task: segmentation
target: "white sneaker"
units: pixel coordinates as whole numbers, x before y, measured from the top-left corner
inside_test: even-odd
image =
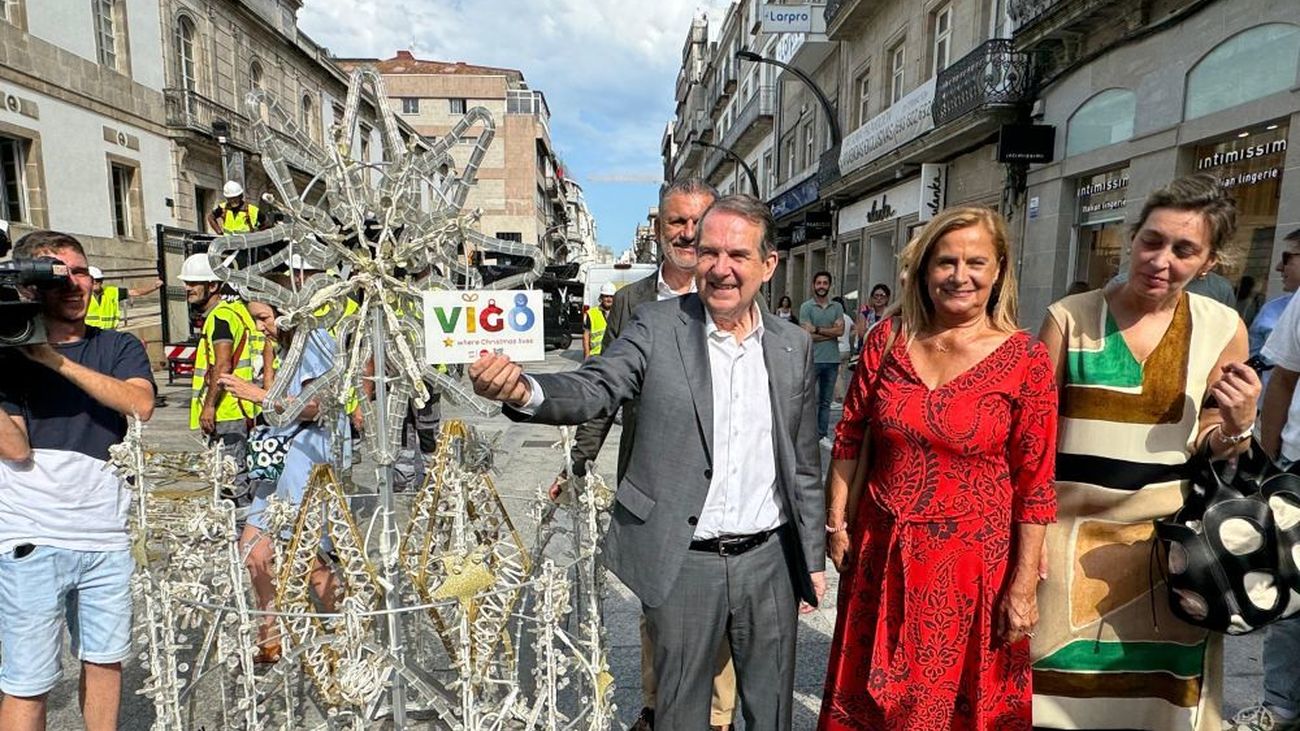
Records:
[[[819,445],[824,448],[828,450],[832,449],[833,445],[833,440],[828,436],[826,437],[822,437],[819,441]]]
[[[1237,713],[1231,720],[1223,722],[1223,731],[1295,731],[1300,730],[1300,718],[1284,719],[1277,715],[1267,706],[1261,704],[1246,708]]]

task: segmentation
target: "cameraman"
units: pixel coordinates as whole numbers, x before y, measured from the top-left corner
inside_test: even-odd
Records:
[[[128,414],[148,421],[153,411],[155,387],[146,353],[139,340],[127,334],[84,325],[92,281],[83,247],[75,238],[55,231],[36,231],[19,240],[14,258],[54,257],[69,268],[68,281],[36,290],[49,342],[0,351],[0,519],[0,693],[0,730],[27,731],[44,729],[47,695],[61,677],[62,624],[67,617],[73,653],[82,660],[80,700],[87,731],[116,729],[121,687],[121,662],[129,656],[131,624],[130,577],[134,567],[126,525],[131,493],[108,466],[109,448],[125,438]]]

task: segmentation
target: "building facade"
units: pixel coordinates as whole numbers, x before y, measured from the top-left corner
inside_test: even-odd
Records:
[[[1148,193],[1179,176],[1195,172],[1213,173],[1238,202],[1238,230],[1221,271],[1236,286],[1251,278],[1239,292],[1243,299],[1261,299],[1281,294],[1281,280],[1273,269],[1284,249],[1283,237],[1300,226],[1300,14],[1294,4],[1252,0],[1154,3],[1140,8],[1117,2],[1013,2],[1016,47],[1050,60],[1039,96],[1042,123],[1056,127],[1054,162],[1030,169],[1025,210],[1023,308],[1027,315],[1039,314],[1076,279],[1098,287],[1126,266],[1129,232]]]
[[[688,29],[676,91],[677,114],[663,140],[666,177],[706,176],[725,192],[748,189],[733,158],[707,145],[724,143],[756,170],[759,191],[777,218],[780,262],[767,297],[805,299],[813,272],[829,269],[851,307],[876,283],[896,283],[898,255],[919,226],[942,208],[968,204],[992,207],[1008,217],[1021,283],[1022,325],[1037,327],[1047,306],[1077,279],[1097,287],[1122,269],[1129,230],[1147,193],[1174,178],[1197,170],[1216,174],[1239,202],[1240,228],[1222,271],[1244,296],[1258,302],[1281,291],[1274,268],[1286,234],[1300,227],[1300,184],[1294,147],[1300,100],[1300,20],[1293,5],[1254,0],[1161,0],[1139,4],[1100,0],[827,0],[818,23],[798,32],[765,33],[751,0],[735,0],[719,24],[698,17]],[[765,128],[762,97],[750,107],[740,83],[758,66],[774,69],[770,124]],[[732,63],[738,50],[751,50],[778,64]],[[1042,134],[1043,142],[1023,158],[1011,149]]]
[[[13,239],[35,229],[52,228],[74,235],[84,244],[90,263],[105,271],[108,283],[128,287],[152,281],[157,267],[151,225],[173,220],[174,204],[168,131],[162,121],[165,78],[160,65],[161,21],[158,0],[119,0],[91,3],[57,3],[32,0],[0,1],[0,42],[4,55],[0,76],[0,217],[10,223]],[[148,338],[147,324],[156,323],[157,306],[140,303],[132,308],[130,327]]]
[[[540,245],[553,265],[571,260],[571,245],[567,229],[569,207],[563,166],[552,146],[549,127],[550,112],[543,92],[530,88],[519,70],[415,59],[409,51],[400,51],[390,59],[344,59],[344,65],[366,64],[375,68],[384,77],[391,107],[420,134],[430,137],[444,136],[469,108],[484,107],[493,115],[495,137],[478,169],[477,183],[470,191],[465,208],[480,211],[477,229],[488,236]],[[477,124],[452,154],[457,166],[465,165],[483,125]]]

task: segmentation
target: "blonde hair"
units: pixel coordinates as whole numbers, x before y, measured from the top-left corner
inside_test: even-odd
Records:
[[[949,232],[981,225],[990,234],[998,261],[999,274],[985,309],[991,325],[1001,332],[1014,333],[1020,329],[1018,322],[1017,285],[1005,220],[998,212],[988,208],[971,206],[947,209],[928,222],[908,244],[900,255],[901,268],[899,281],[902,328],[909,338],[928,330],[933,323],[934,307],[928,291],[926,269],[936,243]]]

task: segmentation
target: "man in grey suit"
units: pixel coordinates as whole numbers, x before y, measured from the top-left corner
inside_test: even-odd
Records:
[[[716,200],[700,221],[696,294],[643,305],[607,352],[568,373],[528,376],[504,356],[485,356],[469,368],[477,394],[509,403],[511,418],[558,424],[580,423],[612,412],[622,402],[638,396],[637,438],[617,491],[603,550],[605,563],[641,600],[655,650],[654,665],[659,684],[655,716],[659,731],[696,730],[708,723],[711,682],[720,643],[730,642],[746,727],[755,731],[791,728],[798,603],[816,606],[824,590],[824,501],[820,478],[811,341],[806,332],[756,307],[757,289],[773,275],[777,263],[770,210],[749,195]]]
[[[608,349],[641,305],[678,297],[695,291],[696,243],[699,219],[718,196],[714,187],[697,177],[663,184],[659,194],[657,234],[662,264],[657,272],[619,290],[615,295],[601,349]],[[724,642],[719,649],[718,668],[714,679],[710,715],[711,730],[726,731],[731,728],[735,709],[735,676],[729,647]],[[610,415],[581,424],[577,429],[570,455],[570,469],[575,476],[585,476],[588,462],[596,460],[614,421]],[[658,685],[653,666],[653,646],[643,617],[641,625],[642,643],[641,669],[643,708],[629,731],[651,731],[655,728],[654,717]],[[626,472],[636,434],[636,398],[623,404],[623,431],[619,442],[616,475],[620,481]],[[568,478],[563,471],[552,488],[552,497],[558,496],[561,483]]]

